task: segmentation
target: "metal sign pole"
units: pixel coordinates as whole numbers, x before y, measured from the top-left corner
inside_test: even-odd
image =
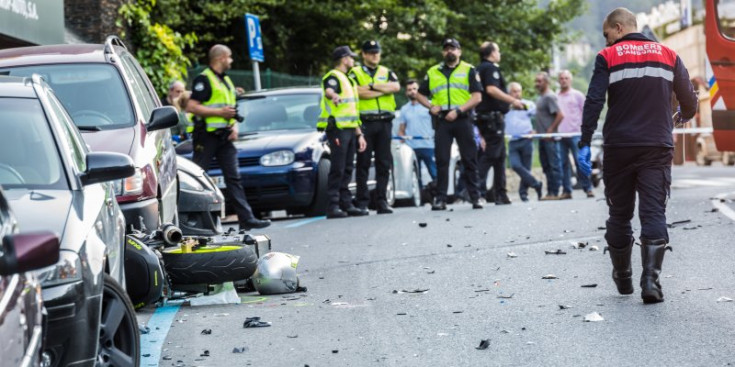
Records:
[[[253,70],[253,74],[255,90],[258,91],[262,89],[261,86],[261,82],[259,68],[259,64],[257,61],[253,61],[252,64]]]

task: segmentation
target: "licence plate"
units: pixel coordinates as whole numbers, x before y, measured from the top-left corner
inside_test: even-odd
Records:
[[[214,176],[213,179],[215,183],[218,188],[222,189],[226,188],[225,180],[224,176]]]

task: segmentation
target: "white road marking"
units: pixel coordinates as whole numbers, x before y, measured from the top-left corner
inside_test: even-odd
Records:
[[[711,200],[712,204],[718,211],[726,216],[735,222],[735,211],[726,204],[721,201],[729,196],[735,196],[735,192],[730,193],[725,193],[717,195],[714,199]]]

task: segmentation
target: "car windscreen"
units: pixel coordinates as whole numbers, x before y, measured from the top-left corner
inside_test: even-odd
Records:
[[[0,98],[0,164],[0,185],[5,189],[21,188],[30,189],[62,189],[69,187],[52,133],[43,110],[38,100],[34,99],[14,98]]]
[[[114,66],[103,64],[55,64],[53,65],[39,65],[0,69],[0,74],[25,77],[29,77],[33,74],[40,74],[52,88],[80,130],[106,130],[132,126],[134,122],[134,114],[120,74]]]
[[[245,118],[240,124],[238,130],[241,135],[256,132],[279,130],[315,129],[317,120],[320,113],[320,93],[301,93],[284,95],[250,96],[238,101],[238,113]]]

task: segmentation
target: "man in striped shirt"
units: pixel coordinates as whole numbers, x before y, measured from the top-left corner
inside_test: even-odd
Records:
[[[612,275],[620,294],[634,293],[630,259],[634,240],[631,221],[634,212],[636,192],[639,198],[640,236],[643,271],[640,280],[643,302],[648,303],[663,302],[663,297],[659,277],[665,251],[669,248],[665,211],[670,192],[673,145],[672,133],[673,123],[693,118],[697,107],[697,98],[692,88],[687,70],[676,52],[637,33],[636,16],[626,8],[617,8],[606,16],[602,29],[607,45],[597,56],[583,111],[582,137],[579,146],[580,172],[590,175],[590,144],[607,93],[608,99],[608,111],[603,128],[604,146],[603,176],[609,213],[605,235],[613,266]],[[671,93],[676,95],[681,107],[677,121],[672,121]]]

